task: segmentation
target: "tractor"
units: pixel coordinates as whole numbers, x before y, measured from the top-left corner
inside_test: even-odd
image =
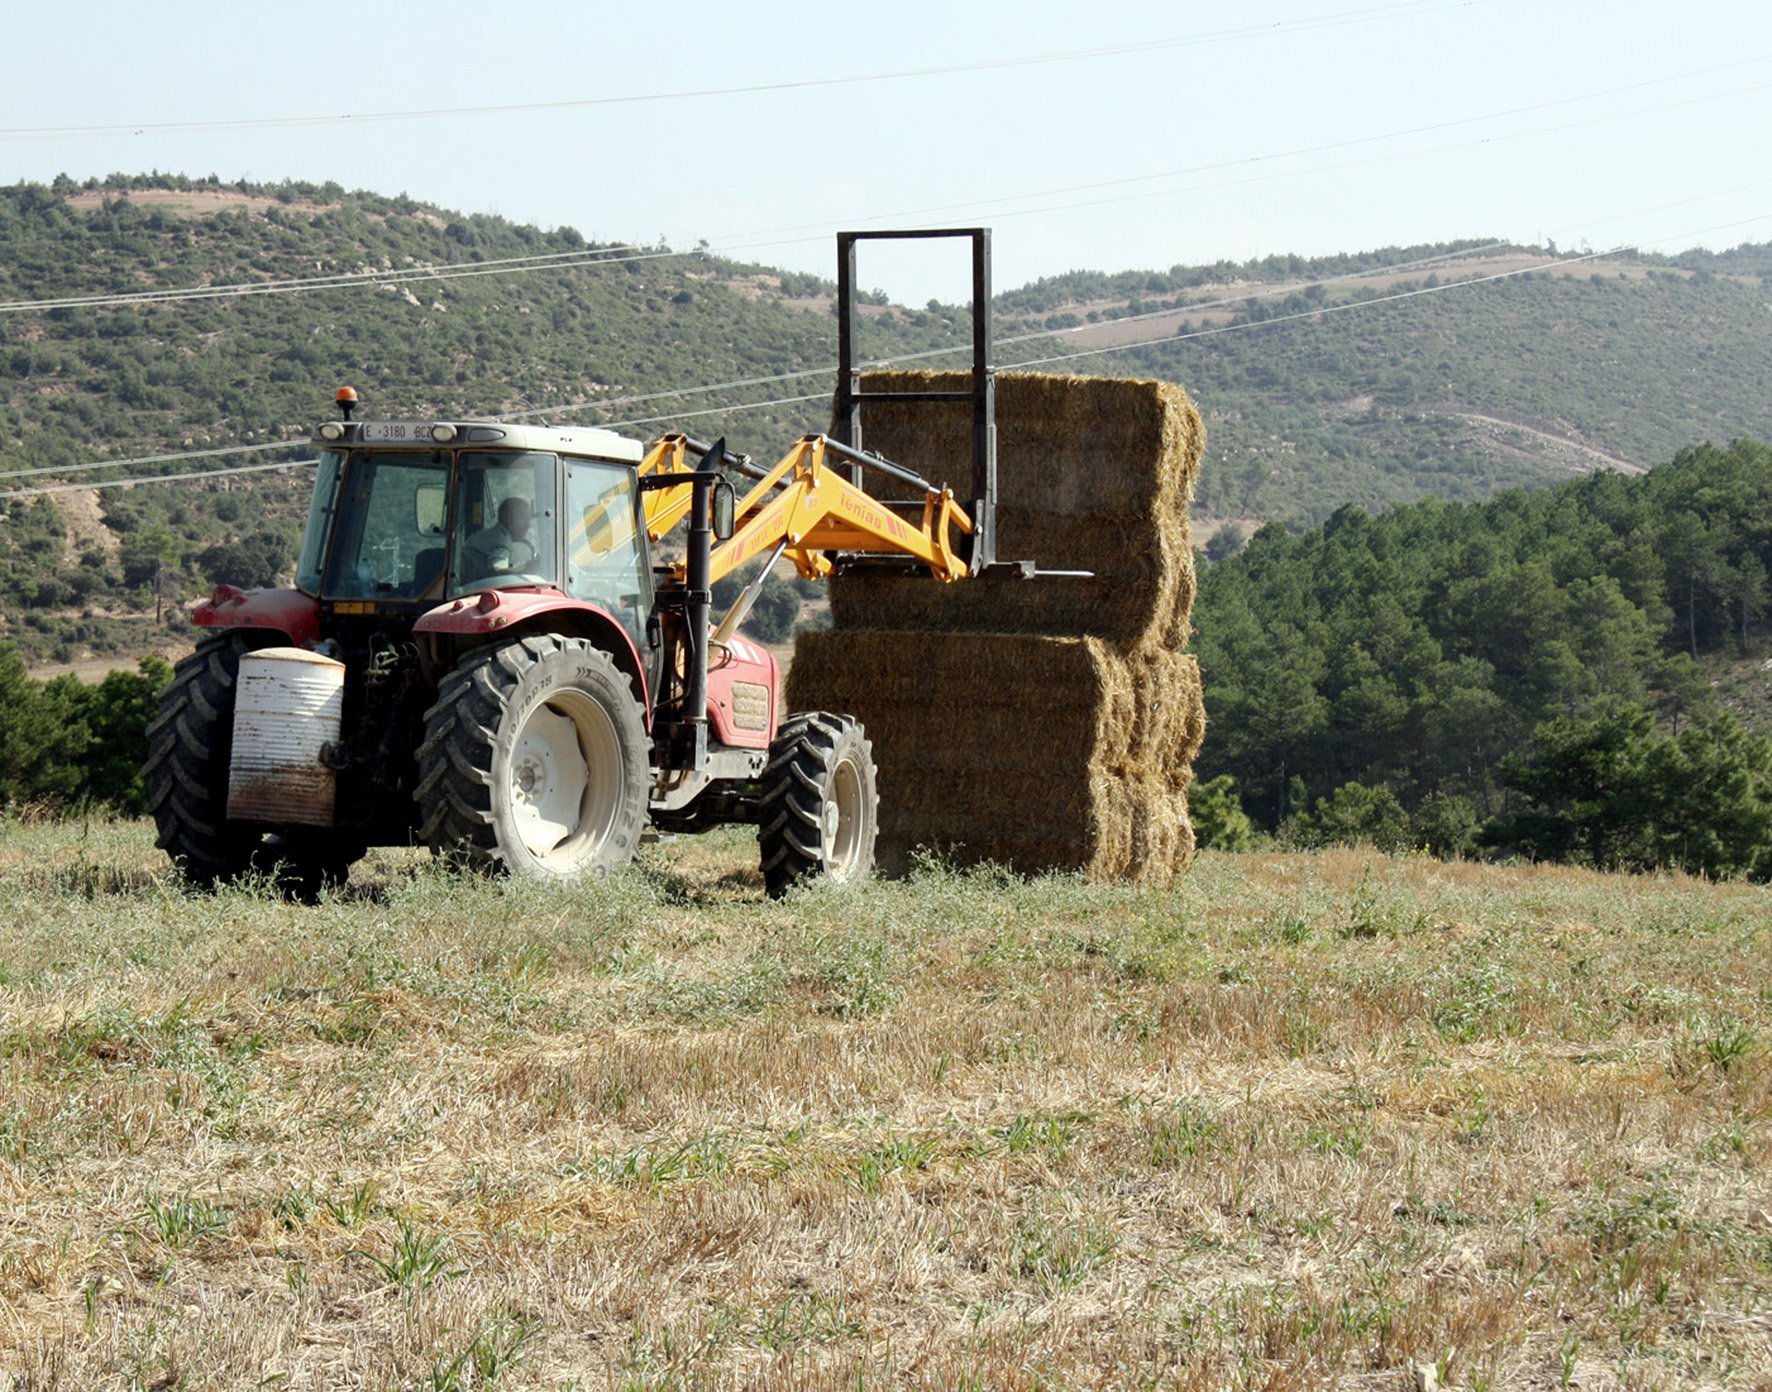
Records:
[[[609,871],[629,860],[647,832],[697,832],[734,822],[757,825],[764,882],[774,896],[807,879],[860,880],[871,871],[879,805],[872,751],[863,726],[842,713],[781,711],[776,659],[738,631],[772,564],[785,556],[808,578],[856,565],[910,568],[948,584],[994,569],[995,431],[990,351],[989,234],[982,228],[936,232],[839,234],[839,357],[836,434],[806,434],[774,468],[678,433],[646,445],[606,430],[479,419],[357,419],[357,393],[338,391],[339,416],[316,427],[317,475],[292,587],[249,591],[222,584],[192,617],[211,632],[179,666],[150,727],[146,779],[160,846],[202,887],[265,868],[307,892],[341,880],[370,846],[419,844],[477,866],[543,879]],[[861,448],[854,283],[855,243],[883,236],[969,237],[974,270],[972,390],[975,450],[971,496],[963,507],[951,489]],[[710,611],[713,583],[756,559],[761,570],[717,624]],[[674,559],[659,544],[686,522],[685,553]],[[890,500],[863,488],[866,475],[890,480]]]

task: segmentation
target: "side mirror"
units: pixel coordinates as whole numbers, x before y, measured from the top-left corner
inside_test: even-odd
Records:
[[[721,541],[729,540],[735,529],[736,495],[733,486],[726,479],[720,479],[714,486],[711,503],[712,515],[712,529],[716,538]]]
[[[414,521],[415,530],[422,536],[435,537],[442,535],[446,518],[447,491],[445,485],[438,483],[424,483],[417,487],[414,497],[415,516]]]

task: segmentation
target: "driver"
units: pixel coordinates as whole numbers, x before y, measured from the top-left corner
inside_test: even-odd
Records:
[[[532,516],[531,503],[520,496],[506,497],[499,507],[497,524],[475,533],[467,539],[465,572],[469,577],[480,578],[528,571],[538,550],[528,538]]]

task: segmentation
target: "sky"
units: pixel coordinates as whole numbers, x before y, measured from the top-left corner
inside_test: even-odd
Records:
[[[1772,240],[1772,7],[1759,0],[1704,0],[1678,7],[1635,0],[1271,0],[1220,3],[820,4],[397,3],[15,3],[6,14],[12,61],[0,93],[0,183],[150,172],[336,183],[615,241],[708,246],[734,258],[834,276],[834,232],[845,227],[991,225],[997,290],[1075,269],[1140,269],[1287,253],[1318,254],[1473,237],[1664,251]],[[863,248],[859,279],[905,303],[968,298],[964,246]]]

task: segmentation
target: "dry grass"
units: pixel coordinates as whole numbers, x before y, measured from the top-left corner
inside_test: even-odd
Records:
[[[15,1388],[958,1387],[1411,1388],[1430,1375],[1448,1387],[1772,1386],[1772,900],[1764,889],[1550,870],[1459,867],[1358,853],[1202,858],[1187,879],[1163,891],[927,870],[908,882],[766,903],[739,834],[650,851],[643,867],[599,886],[542,891],[450,877],[402,856],[375,861],[346,897],[309,909],[246,891],[188,898],[164,878],[142,826],[3,826],[0,847],[0,1384]]]

